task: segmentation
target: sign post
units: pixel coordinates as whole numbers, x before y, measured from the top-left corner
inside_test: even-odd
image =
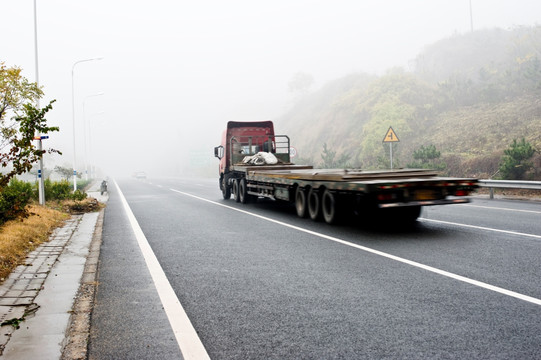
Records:
[[[44,188],[43,169],[43,155],[42,155],[39,160],[38,181],[38,192],[39,204],[41,205],[45,205],[45,192]],[[49,136],[35,136],[34,139],[38,141],[38,150],[42,152],[42,140],[47,138],[48,140]]]
[[[385,136],[383,140],[384,143],[389,143],[390,149],[390,159],[391,169],[393,169],[393,159],[392,146],[394,142],[399,142],[399,140],[396,134],[392,128],[393,127],[390,127]]]

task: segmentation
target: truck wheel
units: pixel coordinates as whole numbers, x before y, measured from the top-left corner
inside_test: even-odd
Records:
[[[248,201],[249,196],[247,193],[246,179],[244,178],[242,178],[239,182],[238,187],[238,191],[239,199],[241,203],[246,204]]]
[[[298,217],[305,218],[307,215],[307,208],[306,193],[303,188],[297,187],[295,194],[295,204],[296,210]]]
[[[414,224],[421,213],[421,206],[410,206],[412,207],[408,207],[400,208],[399,216],[400,218],[400,222],[405,225],[410,225]]]
[[[308,211],[309,215],[312,220],[316,221],[320,220],[321,216],[321,200],[318,192],[316,191],[312,188],[310,188],[310,190],[308,194]]]
[[[237,179],[234,179],[233,182],[233,186],[232,184],[233,190],[233,197],[236,202],[240,202],[239,189],[239,183]]]
[[[221,188],[224,200],[226,200],[230,199],[231,195],[231,191],[230,188],[227,183],[226,180],[225,175],[223,178],[222,176]]]
[[[330,191],[327,188],[323,193],[321,200],[322,205],[321,205],[324,221],[329,224],[333,224],[337,222],[338,218],[338,211],[336,201],[336,196]]]

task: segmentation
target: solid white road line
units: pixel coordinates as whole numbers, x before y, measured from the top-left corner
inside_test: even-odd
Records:
[[[124,207],[152,278],[167,316],[170,324],[173,330],[178,344],[184,359],[210,359],[202,343],[176,295],[165,274],[127,202],[118,184],[114,181]]]
[[[367,252],[377,255],[403,263],[453,279],[476,286],[538,305],[541,305],[541,299],[535,298],[502,288],[439,269],[413,261],[360,245],[355,244],[330,236],[289,224],[276,220],[233,207],[174,189],[170,189],[171,191],[200,200],[246,214],[252,216],[312,235],[345,245]]]

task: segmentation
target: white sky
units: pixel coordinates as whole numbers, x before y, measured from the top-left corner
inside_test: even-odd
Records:
[[[58,148],[66,154],[56,163],[71,166],[73,153],[72,80],[74,80],[77,167],[85,161],[83,118],[90,123],[92,146],[87,146],[87,161],[90,147],[96,160],[110,173],[144,170],[148,172],[173,172],[190,151],[207,151],[212,158],[212,146],[219,143],[221,132],[228,120],[271,120],[282,113],[292,98],[287,87],[289,80],[299,71],[311,74],[318,85],[353,72],[383,73],[395,65],[406,68],[423,47],[443,38],[470,31],[470,0],[279,0],[267,1],[245,0],[182,1],[94,0],[37,0],[38,20],[39,80],[46,94],[42,106],[51,99],[58,99],[48,118],[51,124],[61,126],[61,132],[52,134],[46,145]],[[0,0],[1,62],[22,67],[27,78],[35,82],[33,0]],[[521,25],[539,25],[541,21],[541,0],[472,0],[474,29],[499,27],[506,29]],[[72,67],[76,61],[97,57],[105,59],[77,64],[72,78]]]

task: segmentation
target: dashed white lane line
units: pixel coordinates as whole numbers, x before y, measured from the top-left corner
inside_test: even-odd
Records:
[[[531,210],[517,209],[507,208],[495,207],[478,205],[470,204],[457,204],[460,206],[473,207],[486,209],[495,210],[507,211],[516,212],[530,213],[537,214],[541,214],[541,211]]]
[[[140,248],[156,288],[165,311],[184,359],[210,359],[206,350],[186,313],[175,293],[147,240],[124,196],[119,186],[115,181],[116,188],[119,194]]]
[[[486,231],[496,232],[514,235],[533,238],[541,240],[541,235],[532,234],[506,230],[492,228],[466,224],[450,222],[439,220],[430,219],[424,218],[420,218],[419,221],[431,222],[443,224],[463,227],[481,230]]]
[[[347,241],[289,224],[270,218],[233,207],[174,189],[169,190],[179,194],[187,196],[235,211],[284,226],[292,229],[322,238],[380,256],[412,266],[437,274],[466,283],[518,299],[532,303],[537,305],[541,305],[541,299],[539,299],[522,294],[472,279],[410,260],[367,247],[351,243]]]

